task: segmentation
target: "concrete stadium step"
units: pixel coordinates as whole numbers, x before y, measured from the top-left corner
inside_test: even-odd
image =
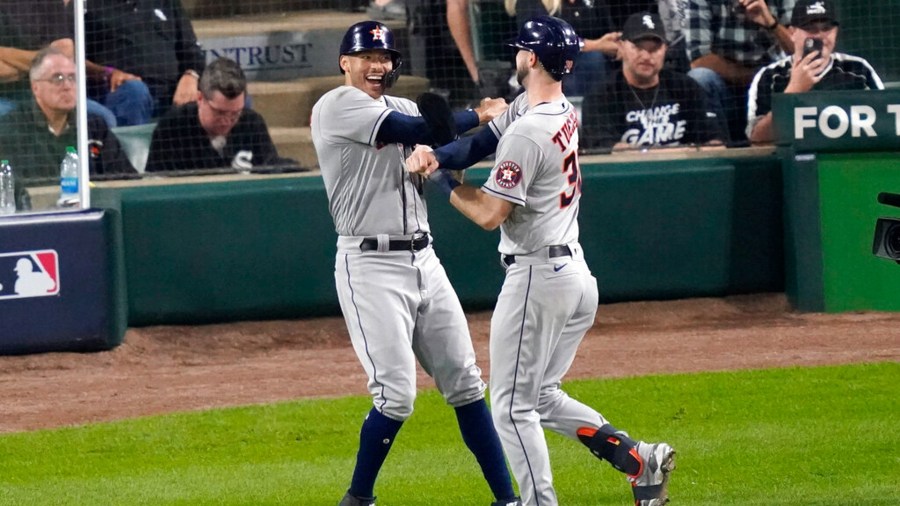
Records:
[[[304,167],[318,169],[318,162],[311,136],[311,129],[308,127],[279,127],[271,128],[270,126],[269,131],[273,141],[277,148],[280,156],[292,158],[296,160]]]
[[[337,74],[330,76],[304,78],[292,81],[268,82],[251,82],[247,87],[253,102],[253,108],[264,117],[269,127],[299,127],[308,126],[313,105],[322,95],[344,83],[344,75]],[[430,82],[423,77],[403,75],[398,80],[395,86],[390,91],[391,95],[409,98],[413,100],[420,94],[428,90]]]
[[[324,3],[320,0],[268,0],[262,1],[256,0],[252,1],[242,0],[182,0],[182,5],[192,20],[204,18],[220,18],[240,15],[321,9]],[[369,3],[365,0],[330,0],[327,8],[346,12],[361,11]]]
[[[212,19],[195,19],[191,21],[197,36],[201,41],[206,38],[230,36],[253,35],[269,32],[308,32],[318,30],[339,30],[341,34],[352,24],[369,19],[365,12],[344,12],[332,10],[304,10],[289,12],[238,15]],[[384,21],[392,30],[405,28],[404,21]]]

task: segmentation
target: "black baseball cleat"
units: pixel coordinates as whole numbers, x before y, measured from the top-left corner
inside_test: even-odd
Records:
[[[345,495],[340,502],[338,506],[375,506],[375,498],[373,497],[367,498],[354,496],[348,491]]]
[[[514,498],[509,500],[502,500],[493,502],[490,506],[524,506],[519,497]]]

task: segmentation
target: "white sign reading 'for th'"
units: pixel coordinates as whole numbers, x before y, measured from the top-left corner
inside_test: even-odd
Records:
[[[848,135],[853,138],[868,137],[878,137],[876,125],[879,119],[875,108],[868,105],[855,105],[847,107],[831,105],[821,108],[813,106],[799,107],[794,108],[794,139],[804,139],[808,130],[816,131],[825,137],[832,139],[840,138]],[[893,131],[894,135],[900,137],[900,104],[891,104],[886,106],[885,114],[892,116],[894,127]]]

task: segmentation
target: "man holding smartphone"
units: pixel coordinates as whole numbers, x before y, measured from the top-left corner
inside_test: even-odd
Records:
[[[747,135],[753,144],[774,142],[774,136],[771,107],[773,93],[801,93],[809,91],[884,89],[883,83],[869,63],[863,58],[835,52],[839,25],[832,0],[798,0],[793,10],[789,31],[795,48],[794,54],[761,69],[754,78],[751,84],[748,97],[748,118]]]
[[[747,90],[752,78],[759,69],[782,58],[794,50],[786,25],[796,0],[673,0],[683,2],[685,23],[683,32],[691,69],[688,73],[707,93],[710,105],[722,122],[722,129],[729,134],[729,146],[745,145]]]

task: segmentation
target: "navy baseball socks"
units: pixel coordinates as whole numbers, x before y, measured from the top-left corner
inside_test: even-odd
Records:
[[[675,467],[674,459],[675,451],[666,443],[649,444],[644,442],[635,442],[625,433],[607,424],[597,429],[590,427],[583,427],[577,430],[578,439],[597,457],[608,462],[616,469],[626,474],[631,483],[636,506],[660,506],[668,502],[667,489],[669,474]]]
[[[515,495],[499,437],[495,429],[485,400],[481,399],[466,405],[454,408],[463,440],[467,446],[474,455],[491,490],[497,500],[493,505],[521,504]]]
[[[485,401],[483,399],[455,409],[461,433],[464,441],[480,465],[485,478],[498,501],[492,504],[505,506],[521,504],[514,492],[499,438],[495,430]],[[374,490],[374,483],[401,426],[402,422],[391,419],[372,408],[365,419],[360,432],[360,444],[350,488],[338,506],[371,506],[375,505]]]
[[[373,407],[367,415],[360,431],[360,443],[355,467],[350,487],[340,506],[365,506],[374,505],[374,484],[378,474],[403,423],[384,416]]]

